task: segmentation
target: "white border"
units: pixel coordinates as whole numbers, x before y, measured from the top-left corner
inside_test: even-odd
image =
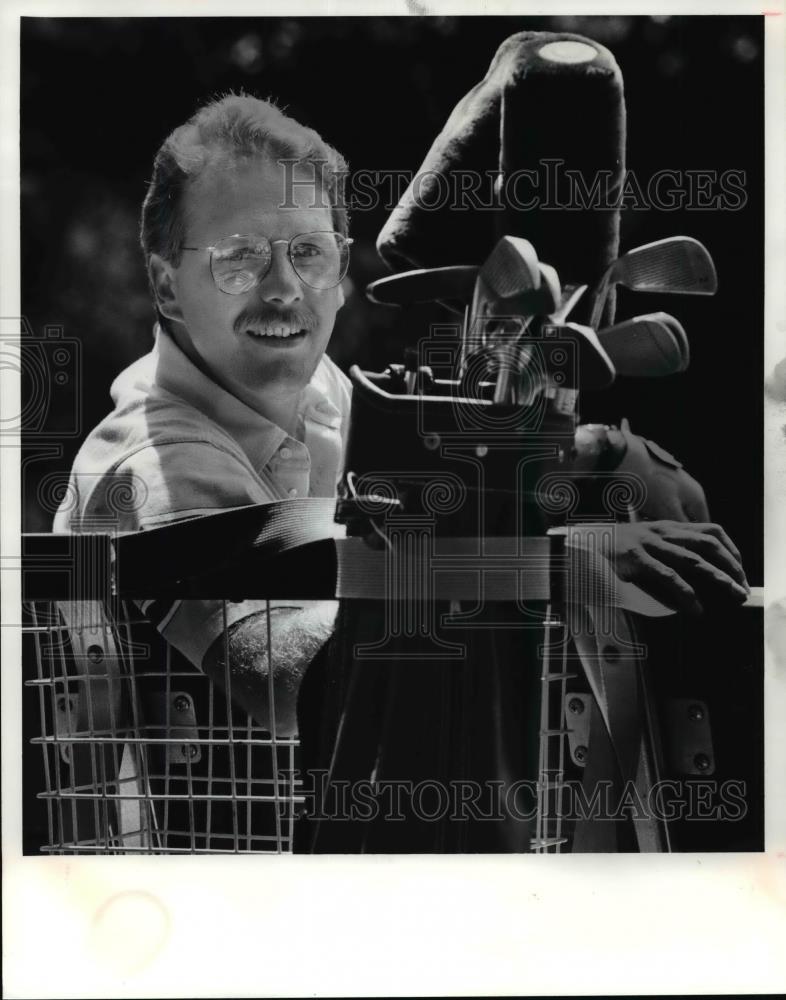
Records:
[[[2,628],[4,913],[4,995],[10,997],[68,997],[489,994],[776,992],[786,988],[786,815],[784,769],[786,741],[786,676],[767,662],[767,854],[742,856],[401,858],[165,859],[21,858],[18,805],[21,801],[19,643],[15,630]],[[765,10],[781,12],[767,18],[766,304],[767,372],[786,352],[784,316],[784,53],[783,1],[635,3],[485,3],[371,3],[351,0],[298,3],[286,0],[221,3],[215,0],[13,3],[0,1],[2,36],[0,238],[0,316],[20,316],[18,270],[18,16],[57,16],[407,14],[428,9],[428,14],[757,14]],[[785,497],[767,494],[767,600],[786,596],[786,517]],[[1,448],[3,557],[18,550],[19,512],[9,500],[19,496],[19,476],[14,449]],[[13,594],[3,586],[3,617],[17,620]],[[15,401],[5,380],[3,405],[12,413]],[[786,461],[777,448],[766,460],[786,468]],[[746,111],[729,108],[729,128]]]

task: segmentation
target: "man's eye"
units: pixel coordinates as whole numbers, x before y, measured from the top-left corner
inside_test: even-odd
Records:
[[[321,256],[324,252],[324,248],[315,244],[299,244],[294,248],[293,252],[296,257],[300,259]]]
[[[261,259],[263,255],[258,249],[251,247],[246,248],[240,248],[222,256],[222,262],[238,262]]]

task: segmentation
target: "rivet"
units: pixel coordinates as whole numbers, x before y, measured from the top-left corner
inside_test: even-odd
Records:
[[[691,704],[688,708],[688,716],[691,721],[701,721],[704,717],[704,712],[702,706],[698,704]]]
[[[710,766],[710,759],[705,753],[697,753],[694,757],[694,764],[698,771],[707,771]]]
[[[195,745],[191,744],[192,745],[181,745],[181,752],[184,758],[188,758],[193,759],[197,756],[198,750]]]
[[[87,650],[87,656],[90,661],[94,663],[99,663],[103,660],[104,654],[103,649],[97,645],[91,645]]]
[[[574,752],[574,756],[575,760],[582,763],[586,760],[588,751],[587,752],[587,747],[583,745],[580,745],[575,748]]]
[[[582,700],[578,698],[571,698],[568,704],[569,711],[575,714],[582,714],[584,711],[584,704]]]
[[[424,437],[424,446],[429,450],[436,450],[440,446],[441,440],[438,434],[429,434]]]
[[[603,648],[603,657],[608,661],[613,663],[618,661],[621,656],[617,647],[612,645],[608,645]]]
[[[488,447],[484,444],[480,444],[476,446],[475,452],[476,456],[481,458],[485,457],[488,453]]]
[[[174,699],[173,706],[176,712],[183,713],[188,710],[190,703],[188,698],[184,695],[179,695]]]

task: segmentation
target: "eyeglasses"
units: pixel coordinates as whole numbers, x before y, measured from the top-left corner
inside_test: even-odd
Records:
[[[258,285],[270,270],[273,255],[272,246],[279,243],[287,244],[287,255],[296,273],[302,282],[311,288],[323,290],[335,287],[345,278],[349,261],[349,246],[354,241],[336,232],[319,231],[295,235],[289,240],[270,240],[262,236],[235,235],[219,240],[214,246],[204,247],[184,246],[183,250],[198,251],[209,251],[211,274],[216,285],[222,292],[233,295],[244,294]]]

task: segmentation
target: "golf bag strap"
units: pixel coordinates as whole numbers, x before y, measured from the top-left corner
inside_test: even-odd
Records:
[[[580,573],[572,568],[573,560],[558,555],[565,529],[554,529],[545,536],[514,538],[429,538],[429,545],[413,553],[408,551],[406,529],[396,544],[395,518],[365,537],[342,538],[343,528],[335,523],[336,501],[331,498],[308,498],[254,505],[196,518],[152,530],[121,536],[113,542],[118,596],[134,599],[225,598],[230,600],[300,598],[310,599],[359,598],[407,599],[395,582],[406,572],[428,573],[432,600],[476,600],[480,584],[487,600],[510,601],[550,601],[556,572],[569,576],[567,600],[585,604],[585,594],[603,595],[604,604],[656,617],[674,613],[634,584],[620,579],[596,542],[597,533],[608,534],[608,525],[586,525],[579,535],[571,528],[567,542],[584,550]],[[361,498],[352,502],[363,514],[366,507],[385,510],[378,498]],[[151,565],[157,568],[151,579]]]
[[[604,816],[606,801],[603,793],[606,788],[610,790],[609,801],[614,802],[619,792],[619,776],[615,763],[614,752],[608,732],[596,699],[589,699],[590,714],[587,761],[582,778],[583,806],[586,811],[583,815],[577,816],[571,849],[573,853],[613,853],[618,849],[616,824]]]
[[[657,781],[657,769],[646,736],[647,715],[640,679],[641,660],[646,650],[638,644],[629,616],[617,607],[573,607],[569,611],[569,625],[580,660],[604,724],[623,786],[623,795],[629,803],[639,850],[643,852],[657,852],[666,849],[657,820],[647,814],[646,805],[652,785]],[[594,750],[590,745],[589,752],[591,759]],[[637,808],[640,801],[645,808]]]

